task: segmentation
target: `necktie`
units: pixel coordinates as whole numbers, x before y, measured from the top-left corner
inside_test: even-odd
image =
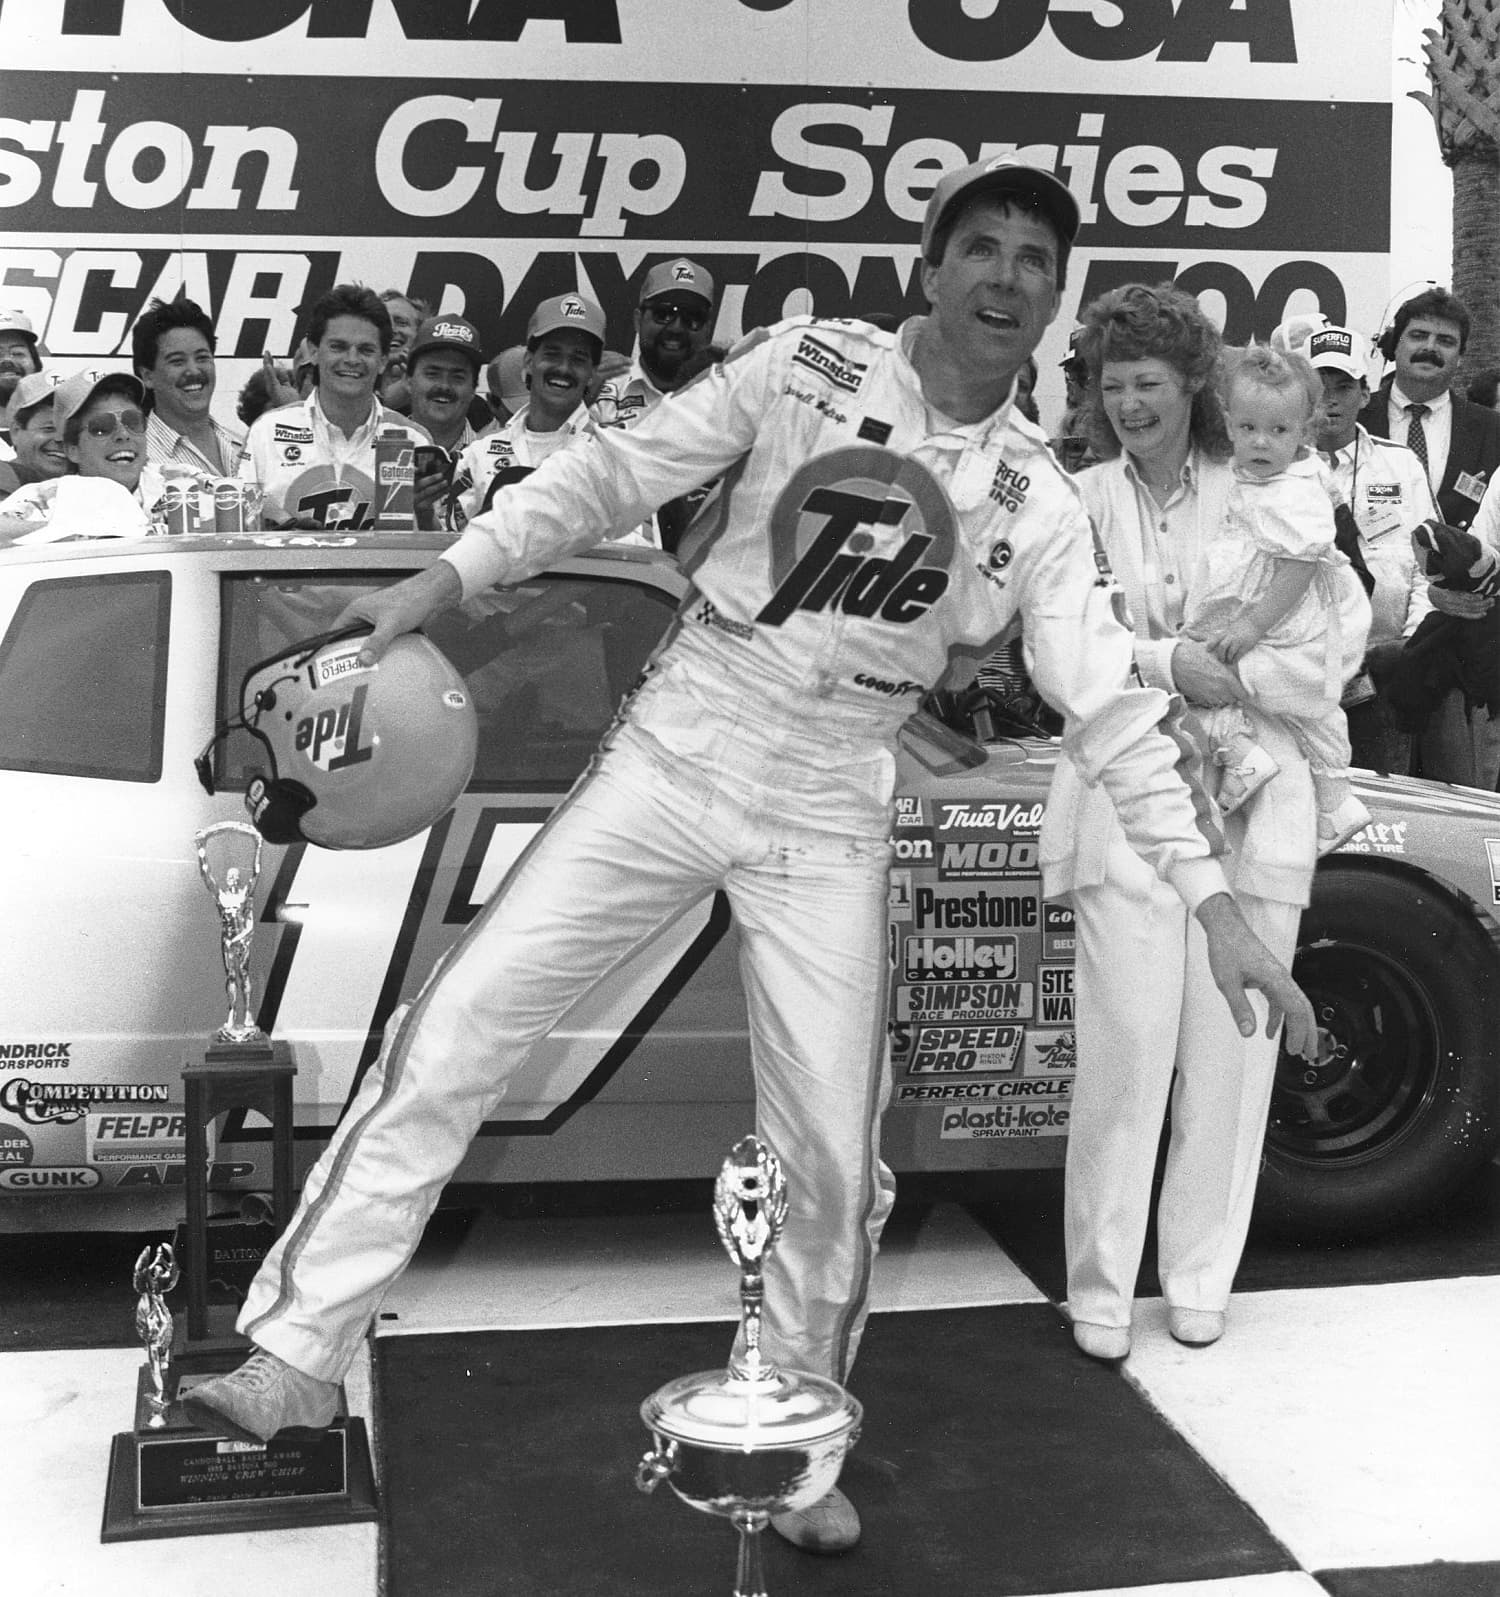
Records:
[[[1429,407],[1423,404],[1412,404],[1407,407],[1409,418],[1407,444],[1417,457],[1423,468],[1424,472],[1428,471],[1428,458],[1426,438],[1422,420],[1428,413]]]

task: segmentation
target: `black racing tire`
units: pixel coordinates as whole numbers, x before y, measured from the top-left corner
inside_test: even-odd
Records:
[[[1319,872],[1302,922],[1294,973],[1315,1006],[1323,1045],[1316,1065],[1282,1052],[1278,1061],[1256,1202],[1256,1224],[1286,1237],[1317,1238],[1370,1236],[1406,1223],[1447,1197],[1493,1155],[1500,1140],[1500,1006],[1500,956],[1471,911],[1432,882],[1411,874],[1330,865]]]

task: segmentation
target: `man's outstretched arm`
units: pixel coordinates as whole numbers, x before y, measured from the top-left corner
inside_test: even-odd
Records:
[[[336,628],[352,625],[359,621],[368,621],[375,627],[359,653],[361,664],[373,665],[398,636],[421,627],[433,616],[456,605],[461,597],[461,582],[455,567],[440,558],[425,570],[386,588],[378,589],[351,602],[335,621]]]

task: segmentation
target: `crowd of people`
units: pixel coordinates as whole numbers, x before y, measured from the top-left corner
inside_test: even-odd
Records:
[[[458,533],[496,494],[566,444],[601,427],[629,428],[726,351],[711,342],[717,308],[715,284],[702,265],[682,257],[650,269],[639,293],[633,357],[608,348],[604,312],[580,293],[557,296],[534,308],[524,342],[489,355],[475,324],[398,291],[340,284],[307,309],[295,353],[283,364],[269,355],[240,391],[235,411],[244,429],[215,417],[215,332],[210,316],[187,298],[153,303],[132,329],[132,372],[78,373],[60,397],[61,375],[45,369],[35,329],[21,311],[0,311],[0,544],[161,529],[163,484],[177,477],[202,486],[233,476],[254,485],[260,523],[268,528],[371,527],[376,512],[374,440],[383,431],[424,449],[414,493],[417,525]],[[1299,474],[1325,475],[1341,521],[1340,546],[1360,570],[1373,610],[1366,655],[1341,695],[1354,766],[1494,789],[1500,781],[1500,612],[1493,607],[1500,496],[1485,493],[1500,461],[1500,412],[1456,389],[1471,319],[1454,295],[1434,287],[1403,303],[1378,345],[1392,370],[1372,396],[1366,339],[1319,316],[1293,318],[1272,341],[1307,359],[1320,382]],[[1084,307],[1062,363],[1066,400],[1048,441],[1065,470],[1076,475],[1107,458],[1110,434],[1088,397]],[[1033,689],[1016,638],[983,665],[977,682],[1010,718],[1055,733],[1058,718]],[[709,482],[659,507],[623,539],[676,553],[685,530],[716,492]],[[1016,373],[1015,407],[1037,424],[1035,356]],[[115,435],[99,444],[87,426],[114,415]],[[872,312],[869,324],[891,330],[896,319]],[[111,395],[135,401],[109,411]]]
[[[1484,653],[1496,584],[1500,419],[1452,395],[1469,319],[1439,290],[1404,305],[1387,337],[1393,379],[1367,402],[1363,340],[1319,317],[1284,326],[1270,347],[1230,352],[1193,297],[1169,285],[1127,285],[1085,306],[1068,352],[1069,410],[1053,440],[1034,417],[1035,349],[1058,312],[1080,211],[1064,184],[1003,157],[944,174],[923,217],[920,274],[930,313],[903,321],[794,319],[714,349],[715,283],[686,257],[652,267],[641,283],[633,360],[610,360],[603,312],[579,293],[537,305],[521,352],[486,358],[471,322],[345,284],[318,300],[289,373],[267,364],[239,460],[274,526],[368,525],[376,436],[392,429],[418,448],[416,520],[459,535],[433,566],[345,611],[373,627],[360,661],[373,667],[393,639],[490,584],[518,582],[598,540],[628,538],[692,555],[693,596],[592,766],[410,1006],[404,1006],[249,1294],[239,1326],[256,1348],[241,1368],[193,1389],[189,1412],[244,1440],[331,1421],[345,1370],[471,1138],[533,1045],[595,981],[696,897],[724,889],[740,924],[760,1127],[801,1183],[768,1277],[762,1345],[773,1360],[845,1380],[858,1347],[881,1230],[895,1195],[878,1143],[889,1086],[886,931],[894,743],[918,696],[948,680],[951,660],[1003,646],[1059,720],[1060,746],[1040,842],[1043,892],[1075,908],[1078,1060],[1065,1172],[1068,1307],[1077,1347],[1096,1360],[1126,1359],[1160,1133],[1172,1102],[1157,1244],[1171,1335],[1195,1347],[1222,1336],[1250,1211],[1278,1046],[1312,1056],[1317,1026],[1288,972],[1317,860],[1370,820],[1348,780],[1352,762],[1398,769],[1408,742],[1424,773],[1494,777]],[[52,391],[52,420],[76,477],[108,476],[137,496],[152,465],[225,468],[234,436],[210,421],[213,331],[179,302],[135,340],[136,375],[82,374]],[[771,1522],[798,1547],[838,1552],[859,1539],[859,1513],[838,1489]],[[28,433],[38,390],[20,368],[9,420]],[[483,374],[491,419],[476,431],[472,409]]]

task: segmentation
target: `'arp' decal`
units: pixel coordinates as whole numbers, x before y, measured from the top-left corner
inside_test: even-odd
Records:
[[[770,517],[772,595],[755,620],[778,627],[797,611],[833,613],[903,625],[922,617],[948,588],[955,545],[954,514],[941,486],[926,468],[915,460],[878,447],[834,449],[805,463],[784,488]]]

